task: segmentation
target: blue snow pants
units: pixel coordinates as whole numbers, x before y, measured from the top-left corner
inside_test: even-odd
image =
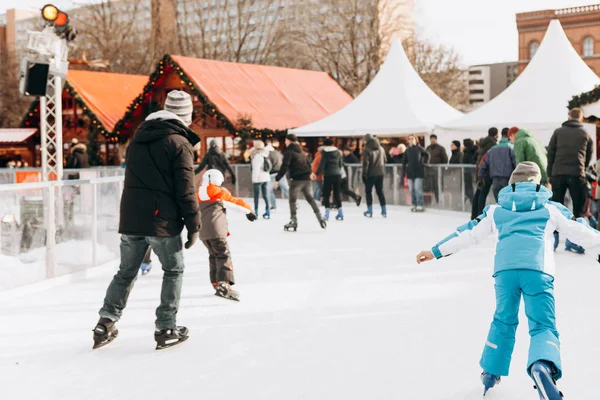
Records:
[[[509,270],[498,272],[495,276],[496,309],[480,363],[484,371],[499,376],[508,376],[509,368],[514,347],[521,296],[523,296],[526,314],[529,324],[530,343],[527,370],[529,375],[531,367],[536,361],[543,360],[550,361],[556,366],[557,372],[554,377],[557,381],[562,375],[559,335],[556,328],[553,277],[538,271],[530,270]]]

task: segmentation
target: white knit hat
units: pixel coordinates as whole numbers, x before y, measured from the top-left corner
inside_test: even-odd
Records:
[[[191,97],[188,93],[181,91],[175,90],[168,93],[167,99],[163,110],[174,113],[182,119],[187,126],[191,125],[192,121],[193,105]]]

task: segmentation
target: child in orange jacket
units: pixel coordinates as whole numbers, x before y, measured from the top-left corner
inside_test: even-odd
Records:
[[[236,198],[226,189],[221,186],[224,181],[224,175],[218,170],[212,169],[205,172],[202,181],[202,185],[199,189],[197,195],[200,206],[201,218],[201,225],[199,237],[209,252],[210,278],[217,296],[232,300],[239,301],[239,293],[230,287],[235,284],[230,250],[227,241],[229,234],[226,211],[226,207],[245,213],[248,220],[253,222],[257,218],[250,206],[244,200]]]

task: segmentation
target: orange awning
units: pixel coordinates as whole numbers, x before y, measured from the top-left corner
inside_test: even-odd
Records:
[[[76,70],[68,70],[67,81],[70,85],[77,93],[83,101],[104,125],[108,131],[113,131],[116,124],[123,116],[134,99],[142,93],[148,81],[146,76],[99,72]]]
[[[230,122],[234,123],[242,116],[251,116],[253,128],[280,130],[302,126],[323,118],[337,111],[352,101],[352,97],[341,88],[328,74],[321,72],[259,65],[234,63],[192,58],[180,56],[171,56],[194,83]]]

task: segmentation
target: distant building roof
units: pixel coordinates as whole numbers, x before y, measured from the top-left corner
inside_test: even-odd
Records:
[[[36,133],[38,129],[32,128],[25,128],[21,129],[0,129],[0,143],[19,143],[23,142]]]

